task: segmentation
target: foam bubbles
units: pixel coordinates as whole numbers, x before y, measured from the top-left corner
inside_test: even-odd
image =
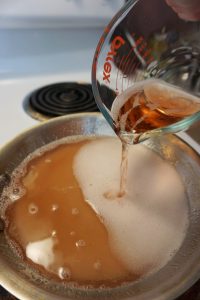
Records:
[[[85,247],[86,246],[86,242],[85,241],[80,239],[81,240],[76,241],[75,245],[76,245],[77,248]]]
[[[141,145],[130,147],[128,158],[128,170],[127,189],[128,193],[119,201],[109,200],[104,197],[105,193],[109,191],[118,193],[120,180],[121,144],[118,139],[112,138],[93,141],[83,146],[76,155],[74,162],[74,173],[81,187],[86,200],[103,219],[109,234],[110,247],[131,272],[143,273],[148,273],[159,269],[168,262],[172,255],[180,246],[185,236],[188,224],[188,208],[183,186],[180,178],[175,169],[152,151]],[[90,161],[88,164],[88,157],[90,157]]]
[[[101,263],[98,259],[96,262],[94,262],[93,266],[96,271],[97,269],[97,271],[101,269]]]
[[[14,202],[18,200],[24,195],[25,191],[22,187],[15,187],[15,185],[14,185],[9,188],[8,189],[9,193],[8,196],[11,201]]]
[[[28,212],[31,214],[37,214],[38,210],[38,206],[33,203],[30,203],[28,207]]]
[[[51,206],[51,210],[54,212],[58,210],[59,209],[59,205],[58,204],[54,204]]]
[[[65,280],[63,279],[68,280],[71,278],[71,270],[69,268],[65,267],[60,267],[58,270],[58,277],[59,275],[60,279]]]
[[[52,238],[46,238],[46,239],[39,241],[33,242],[28,244],[26,248],[26,256],[34,262],[34,263],[39,264],[47,269],[54,261],[54,255],[53,251],[54,241]]]
[[[71,210],[72,214],[73,215],[78,215],[79,213],[79,209],[77,208],[72,208],[72,212]]]
[[[13,202],[20,199],[20,195],[18,194],[12,193],[14,194],[10,194],[9,197]]]
[[[76,235],[75,234],[75,231],[71,231],[70,234],[72,236]]]
[[[57,233],[56,230],[53,230],[51,233],[52,238],[53,237],[56,237]]]
[[[23,183],[24,187],[30,190],[34,190],[34,189],[36,185],[36,181],[38,177],[39,174],[38,173],[36,169],[35,168],[31,168],[31,170],[27,173],[23,179]]]
[[[51,163],[53,161],[51,159],[47,158],[45,159],[45,163]]]

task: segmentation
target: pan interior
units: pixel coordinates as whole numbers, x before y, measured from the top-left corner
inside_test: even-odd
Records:
[[[3,232],[0,232],[0,262],[1,266],[0,283],[12,293],[22,299],[38,299],[42,296],[46,299],[80,299],[168,299],[173,299],[191,285],[198,278],[200,266],[200,202],[199,198],[200,192],[200,157],[191,148],[175,136],[167,135],[149,140],[144,143],[146,147],[148,147],[154,151],[177,170],[185,187],[189,203],[189,214],[190,224],[184,241],[180,249],[170,262],[158,272],[140,281],[117,288],[96,290],[94,289],[85,289],[68,285],[45,278],[33,269],[18,257],[14,255],[7,242]],[[70,137],[79,135],[92,136],[108,136],[114,134],[100,114],[80,114],[66,117],[63,117],[47,122],[24,133],[19,136],[2,149],[0,155],[0,192],[2,192],[3,188],[9,181],[9,177],[13,171],[25,157],[40,147],[51,142],[68,136]],[[0,208],[3,208],[2,202]]]

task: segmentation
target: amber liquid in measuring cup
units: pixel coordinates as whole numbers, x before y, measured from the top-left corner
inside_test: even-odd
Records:
[[[140,140],[143,134],[149,133],[148,137],[151,136],[151,131],[155,130],[160,131],[164,128],[174,124],[200,111],[200,99],[191,95],[172,85],[168,84],[161,80],[151,79],[136,84],[121,94],[114,100],[111,111],[113,119],[116,125],[116,133],[121,138],[122,142],[121,178],[120,190],[117,196],[120,197],[124,195],[126,191],[126,177],[128,161],[127,160],[128,144],[137,144]]]
[[[123,139],[124,139],[131,144],[138,143],[140,136],[144,133],[157,129],[161,129],[170,125],[172,125],[200,111],[200,98],[191,95],[172,85],[168,84],[161,80],[151,79],[139,83],[128,89],[117,97],[114,101],[111,112],[117,128],[116,129],[117,134]],[[130,136],[129,140],[124,137]]]

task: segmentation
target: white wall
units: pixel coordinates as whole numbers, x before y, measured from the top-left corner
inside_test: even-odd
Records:
[[[92,26],[105,26],[125,2],[124,0],[0,0],[0,27],[14,28],[19,27],[55,27],[61,27],[66,26],[71,27],[86,26],[84,27]]]

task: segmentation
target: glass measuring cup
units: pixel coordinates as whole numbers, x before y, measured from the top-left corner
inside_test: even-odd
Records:
[[[191,22],[180,19],[176,13],[168,6],[164,0],[139,0],[137,1],[131,0],[119,12],[105,29],[97,47],[93,63],[92,74],[92,81],[94,96],[99,107],[105,117],[111,126],[120,137],[130,144],[141,141],[155,134],[167,132],[176,132],[187,129],[190,125],[200,118],[200,21]],[[119,111],[124,108],[121,103],[138,92],[142,98],[137,105],[132,100],[131,105],[136,107],[139,111],[137,116],[133,116],[134,122],[134,126],[127,130],[125,125],[122,130],[119,120]],[[157,89],[158,95],[161,91],[165,101],[164,108],[154,104],[144,90],[147,82],[148,84],[148,89],[152,87]],[[151,101],[144,108],[141,115],[141,101]],[[154,113],[158,113],[158,118],[163,122],[158,122]],[[129,111],[126,111],[122,117],[127,117]],[[146,120],[144,124],[140,122],[142,118]],[[185,104],[179,101],[184,99]],[[141,126],[136,127],[137,123]],[[118,103],[116,106],[116,99]]]

